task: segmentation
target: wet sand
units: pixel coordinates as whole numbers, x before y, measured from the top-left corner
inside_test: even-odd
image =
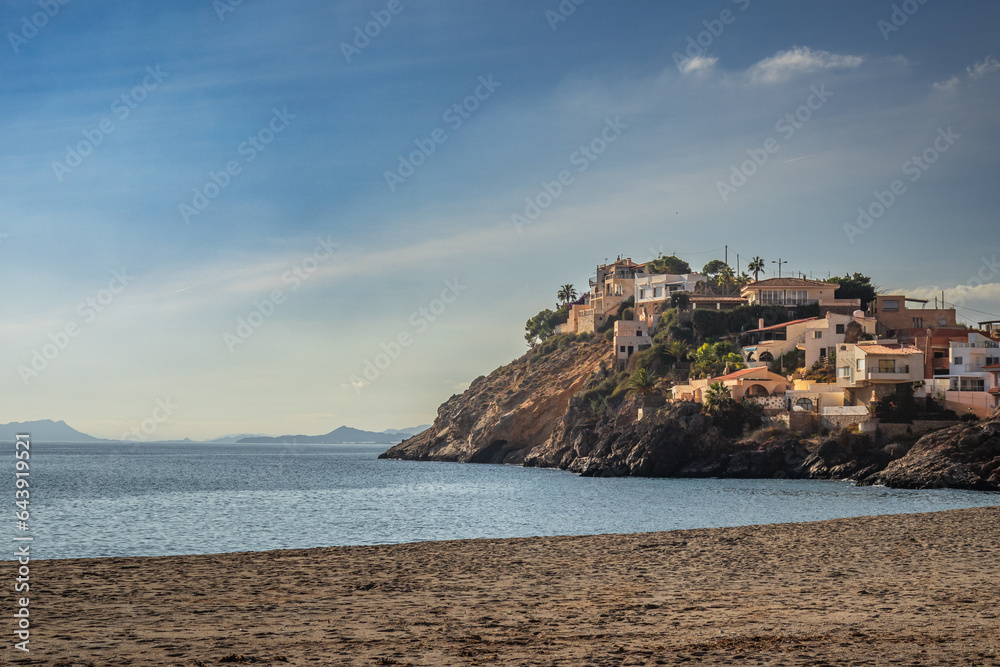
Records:
[[[780,525],[626,535],[463,541],[177,557],[41,561],[31,563],[32,630],[29,656],[12,650],[11,630],[0,654],[0,663],[72,666],[257,664],[262,665],[648,665],[669,664],[810,665],[1000,665],[1000,507],[935,513]],[[3,609],[13,610],[12,594],[6,594]]]

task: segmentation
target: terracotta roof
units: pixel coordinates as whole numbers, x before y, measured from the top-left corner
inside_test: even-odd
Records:
[[[985,370],[1000,370],[1000,363],[996,364],[994,364],[983,366],[984,371]]]
[[[711,379],[710,382],[722,381],[739,379],[751,375],[755,372],[760,371],[764,371],[766,376],[767,372],[767,367],[755,367],[753,368],[749,368],[743,369],[721,376]]]
[[[695,302],[702,302],[739,303],[746,303],[747,299],[743,297],[727,296],[706,296],[702,295],[700,296],[690,296],[688,301]]]
[[[1000,387],[993,387],[995,388],[991,388],[988,392],[990,394],[1000,394]]]
[[[749,330],[745,333],[756,332],[760,332],[785,328],[792,325],[820,319],[816,317],[810,317],[791,321],[784,323],[758,329]]]
[[[746,285],[743,289],[752,289],[760,287],[764,288],[779,287],[785,286],[790,287],[828,287],[839,288],[839,284],[800,278],[790,277],[781,277],[762,280]]]
[[[887,355],[900,355],[907,356],[913,354],[919,354],[923,352],[917,347],[876,345],[858,345],[856,349],[865,351],[866,354]]]

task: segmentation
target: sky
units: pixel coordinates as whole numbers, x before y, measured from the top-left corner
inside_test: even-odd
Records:
[[[1000,96],[1000,6],[997,2],[758,0],[510,0],[500,3],[436,0],[355,1],[185,0],[163,3],[1,0],[0,133],[0,422],[59,418],[92,435],[116,439],[207,439],[235,433],[324,433],[341,425],[379,431],[431,422],[441,402],[525,351],[524,322],[554,304],[559,286],[570,283],[583,293],[596,265],[620,255],[640,261],[675,253],[697,270],[710,260],[728,258],[735,269],[757,254],[774,271],[822,278],[861,271],[886,291],[957,303],[961,322],[1000,319],[998,100]]]

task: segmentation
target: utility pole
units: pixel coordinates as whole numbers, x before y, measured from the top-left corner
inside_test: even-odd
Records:
[[[779,265],[778,266],[778,278],[782,277],[782,264],[785,264],[789,262],[786,260],[782,260],[779,256],[779,260],[774,261],[773,259],[771,263]]]
[[[725,259],[725,263],[728,267],[728,245],[726,245],[725,248],[725,256],[724,254]]]

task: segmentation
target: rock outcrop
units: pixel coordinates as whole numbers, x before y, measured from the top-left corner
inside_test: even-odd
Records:
[[[995,491],[1000,489],[1000,407],[988,419],[981,422],[956,426],[927,434],[918,440],[905,456],[888,464],[884,469],[861,480],[865,484],[879,484],[896,488],[926,489],[931,488],[960,488]]]
[[[571,399],[594,374],[610,364],[611,345],[600,336],[586,340],[577,340],[547,353],[531,352],[486,376],[477,378],[463,394],[453,396],[439,407],[437,417],[430,428],[385,452],[380,458],[488,463],[522,463],[529,452],[549,441],[553,431],[567,411]]]
[[[516,361],[474,381],[466,392],[452,397],[441,406],[431,428],[389,449],[380,458],[481,463],[501,463],[560,468],[588,476],[710,477],[848,479],[862,484],[906,488],[961,488],[983,490],[1000,490],[1000,408],[984,422],[956,426],[927,434],[916,442],[885,442],[881,437],[843,432],[821,439],[803,439],[780,429],[763,429],[744,439],[726,437],[697,402],[669,403],[637,421],[639,399],[609,393],[620,379],[608,371],[612,347],[601,336],[571,341],[566,339],[531,352]]]

